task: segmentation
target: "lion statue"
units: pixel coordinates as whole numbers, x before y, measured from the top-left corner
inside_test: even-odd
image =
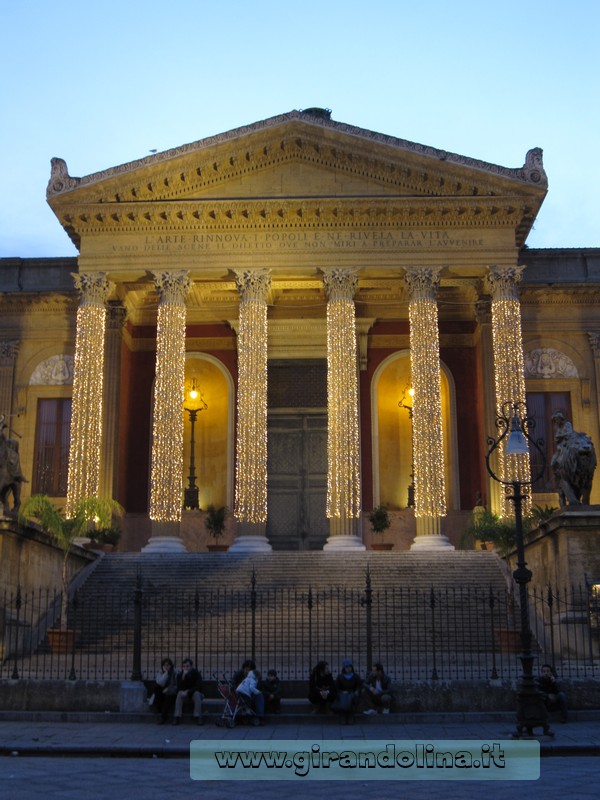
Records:
[[[553,417],[556,449],[551,461],[551,467],[555,477],[561,509],[568,505],[589,505],[593,477],[597,462],[594,446],[591,439],[587,434],[573,430],[571,423],[567,421],[561,412],[557,412]]]

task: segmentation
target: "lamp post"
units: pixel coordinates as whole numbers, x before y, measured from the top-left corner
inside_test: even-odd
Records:
[[[488,437],[487,442],[489,448],[485,458],[487,471],[492,478],[504,486],[506,496],[514,505],[517,557],[517,566],[513,573],[513,577],[519,589],[521,640],[521,657],[522,672],[518,687],[517,730],[513,738],[520,738],[525,730],[531,735],[535,727],[542,727],[545,735],[554,736],[549,727],[547,710],[545,706],[543,695],[538,691],[533,674],[534,657],[531,650],[532,635],[529,616],[529,606],[527,586],[533,576],[525,561],[522,516],[522,502],[528,495],[524,487],[530,486],[537,481],[545,469],[545,457],[539,442],[530,437],[529,430],[534,430],[535,421],[527,416],[525,403],[521,402],[505,402],[496,418],[496,424],[499,434],[497,438]],[[537,449],[541,455],[541,467],[539,473],[528,480],[499,478],[494,472],[490,464],[490,459],[504,441],[505,456],[516,456],[529,454],[529,444]]]
[[[200,395],[196,387],[196,381],[193,377],[190,390],[187,394],[188,403],[191,407],[184,406],[184,410],[189,414],[191,434],[190,435],[190,470],[188,478],[188,485],[184,490],[184,508],[190,510],[199,509],[199,490],[196,484],[195,459],[195,425],[198,413],[209,408],[204,400]]]
[[[410,508],[414,507],[414,445],[412,437],[413,404],[409,405],[404,402],[407,394],[408,394],[412,402],[414,395],[414,389],[407,384],[405,388],[402,396],[398,403],[398,406],[403,409],[408,411],[408,414],[411,426],[411,472],[410,474],[411,482],[408,487],[407,498],[407,507]]]

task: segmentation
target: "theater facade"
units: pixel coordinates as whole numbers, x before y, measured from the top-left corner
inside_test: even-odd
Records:
[[[53,159],[46,199],[79,252],[78,258],[0,259],[0,408],[19,442],[25,494],[42,491],[68,507],[88,494],[116,496],[126,510],[121,548],[154,552],[205,549],[204,513],[209,505],[231,509],[225,538],[234,552],[278,550],[358,550],[371,545],[368,511],[384,504],[393,522],[385,537],[399,549],[443,550],[456,546],[478,495],[494,510],[503,507],[502,490],[486,471],[484,458],[500,404],[526,400],[549,456],[553,450],[551,416],[558,409],[599,444],[600,338],[600,249],[534,250],[525,244],[548,189],[540,149],[531,149],[517,168],[500,166],[336,122],[325,109],[289,113],[80,178],[70,177],[65,161]],[[533,487],[533,501],[558,505],[548,468]]]

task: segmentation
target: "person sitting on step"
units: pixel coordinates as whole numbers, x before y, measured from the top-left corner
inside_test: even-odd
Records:
[[[245,675],[241,682],[234,689],[248,707],[253,710],[255,715],[252,719],[253,724],[257,726],[261,725],[264,719],[265,707],[264,696],[258,687],[260,676],[256,669],[256,665],[253,660],[249,659],[243,663],[243,670]]]
[[[314,707],[313,713],[326,713],[331,707],[336,698],[337,694],[335,683],[327,662],[323,660],[317,663],[310,673],[309,684],[308,699]]]
[[[265,702],[265,712],[278,714],[280,710],[282,687],[281,682],[275,669],[270,669],[267,673],[266,679],[259,681],[258,688],[263,694]]]
[[[363,713],[367,715],[379,713],[389,714],[393,697],[391,686],[391,679],[387,676],[381,663],[376,663],[366,680],[363,694],[365,703],[367,706]]]
[[[160,670],[157,672],[149,704],[154,707],[159,715],[158,724],[165,724],[170,711],[174,704],[177,691],[177,674],[174,667],[173,661],[168,657],[162,659]]]
[[[363,682],[359,675],[354,670],[353,664],[351,659],[344,659],[341,672],[336,680],[337,699],[331,708],[342,715],[342,724],[353,724],[354,720],[354,713],[358,705],[362,688]]]
[[[566,694],[561,690],[560,685],[556,678],[555,672],[550,664],[543,664],[540,670],[540,675],[538,679],[538,687],[544,696],[544,701],[548,711],[559,711],[561,722],[566,723],[568,720],[568,699]]]
[[[173,724],[178,726],[183,714],[183,705],[186,700],[192,700],[193,704],[193,715],[196,725],[203,725],[202,712],[202,702],[203,698],[202,689],[202,677],[199,671],[193,665],[191,658],[185,658],[182,663],[182,669],[177,676],[177,692],[175,702],[175,708]]]

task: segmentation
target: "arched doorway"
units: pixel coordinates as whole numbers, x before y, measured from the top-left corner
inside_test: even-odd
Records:
[[[412,402],[408,394],[411,383],[410,350],[403,350],[391,355],[382,362],[374,373],[371,390],[373,437],[373,483],[374,505],[383,504],[392,509],[403,509],[408,508],[412,481],[412,420],[410,410],[399,405],[400,400],[406,406],[411,406]],[[458,474],[458,457],[456,445],[456,424],[454,383],[448,368],[442,362],[441,367],[442,421],[444,436],[444,466],[448,510],[455,507],[459,497]]]

